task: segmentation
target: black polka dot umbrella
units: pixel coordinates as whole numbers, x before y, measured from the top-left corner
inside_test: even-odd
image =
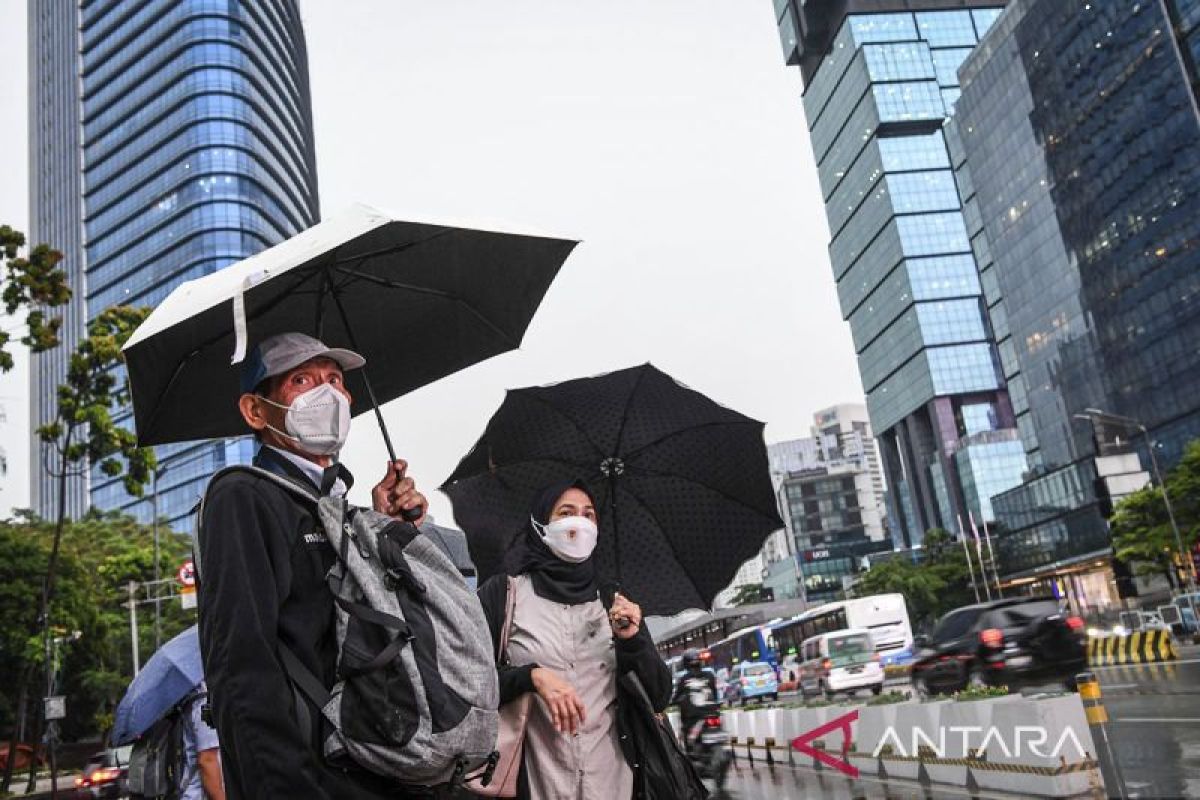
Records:
[[[582,478],[593,490],[600,519],[600,538],[595,557],[602,580],[616,584],[649,614],[669,615],[691,608],[709,608],[716,594],[729,584],[741,564],[758,552],[768,535],[782,527],[770,477],[761,423],[720,405],[648,364],[595,377],[510,391],[479,441],[442,487],[453,503],[456,520],[467,535],[480,580],[502,571],[504,557],[515,535],[524,535],[533,498],[542,488],[560,480]]]

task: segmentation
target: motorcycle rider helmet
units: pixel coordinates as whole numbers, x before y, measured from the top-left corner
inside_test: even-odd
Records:
[[[696,649],[689,649],[682,655],[682,664],[687,669],[692,670],[701,668],[702,662],[700,651]]]

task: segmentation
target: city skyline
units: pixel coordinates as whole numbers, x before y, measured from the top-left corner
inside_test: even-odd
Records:
[[[464,29],[459,5],[349,3],[336,9],[312,2],[300,7],[308,35],[322,209],[330,215],[356,199],[395,209],[416,208],[428,216],[498,216],[585,239],[543,305],[522,351],[488,362],[389,405],[384,412],[438,517],[449,522],[449,503],[434,489],[473,442],[508,387],[556,381],[650,360],[721,401],[766,421],[772,441],[804,434],[813,410],[836,398],[861,397],[846,332],[840,330],[824,249],[824,221],[811,191],[812,167],[791,152],[797,136],[804,136],[797,77],[777,70],[777,43],[769,12],[751,6],[737,11],[713,2],[686,30],[672,30],[679,14],[696,8],[679,2],[648,9],[628,5],[587,15],[543,2],[527,3],[534,26],[489,9]],[[344,456],[363,486],[374,482],[386,457],[376,430],[363,419],[355,427]],[[5,221],[27,222],[25,186],[0,190]],[[3,395],[23,393],[27,383],[15,373],[3,377]],[[688,57],[699,40],[713,56],[701,65]],[[24,97],[5,82],[6,98],[23,114]],[[16,407],[9,409],[10,429],[29,430]],[[749,269],[761,278],[754,285],[729,285]],[[779,343],[783,341],[795,366],[780,370]],[[361,108],[377,106],[374,124],[362,124]],[[3,0],[3,9],[24,12],[25,4]],[[24,153],[24,130],[9,151]],[[645,290],[629,297],[621,285],[640,285]],[[28,458],[10,447],[10,464]],[[824,375],[819,387],[807,378],[812,371]],[[610,319],[610,308],[621,308],[619,324]]]

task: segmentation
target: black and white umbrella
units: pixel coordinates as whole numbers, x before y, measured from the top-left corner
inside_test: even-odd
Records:
[[[235,402],[240,393],[238,364],[252,345],[273,334],[296,331],[312,334],[331,346],[352,348],[366,357],[367,367],[346,377],[354,398],[352,414],[375,409],[390,454],[396,458],[377,406],[473,364],[518,347],[533,316],[576,241],[458,224],[401,220],[360,204],[238,264],[178,286],[135,332],[125,346],[138,442],[143,446],[240,435],[246,432]]]

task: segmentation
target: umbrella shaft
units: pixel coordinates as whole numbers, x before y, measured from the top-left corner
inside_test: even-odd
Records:
[[[381,432],[389,458],[389,468],[397,459],[396,452],[391,439],[365,365],[360,369],[366,390]],[[353,330],[339,295],[335,289],[330,289],[331,293],[351,346],[355,351],[359,350]],[[422,511],[418,508],[402,510],[401,515],[406,521],[412,522],[420,518]]]

